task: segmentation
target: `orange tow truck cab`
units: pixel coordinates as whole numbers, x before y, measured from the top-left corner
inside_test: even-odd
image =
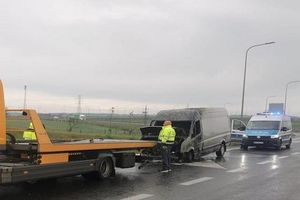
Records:
[[[75,141],[52,142],[39,117],[35,110],[27,109],[5,109],[3,85],[0,79],[0,184],[11,184],[21,182],[38,180],[43,179],[82,174],[85,178],[94,179],[109,177],[115,175],[115,167],[126,168],[135,167],[135,152],[138,150],[153,148],[157,143],[153,141],[133,140],[117,140],[95,139]],[[10,131],[15,131],[8,129],[6,124],[7,120],[7,112],[20,112],[32,121],[33,130],[36,135],[36,140],[30,141],[17,139]]]

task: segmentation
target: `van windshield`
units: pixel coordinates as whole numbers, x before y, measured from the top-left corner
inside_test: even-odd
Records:
[[[280,122],[281,121],[250,121],[247,126],[247,129],[250,130],[279,130]]]
[[[191,121],[172,121],[172,125],[173,127],[182,128],[185,132],[185,134],[189,134],[191,126],[192,121],[191,123]],[[155,126],[163,126],[164,121],[154,121],[153,124]]]

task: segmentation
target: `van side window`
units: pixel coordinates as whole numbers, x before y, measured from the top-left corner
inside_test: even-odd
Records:
[[[200,122],[198,119],[195,123],[193,131],[193,133],[192,137],[196,137],[195,136],[200,134],[201,130],[200,126]]]

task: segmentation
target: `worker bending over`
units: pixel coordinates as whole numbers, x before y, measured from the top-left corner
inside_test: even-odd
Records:
[[[163,161],[162,168],[161,172],[170,172],[171,170],[170,166],[171,160],[171,150],[175,140],[176,133],[174,129],[173,130],[171,121],[165,121],[161,130],[159,134],[159,143],[161,147],[162,161]]]

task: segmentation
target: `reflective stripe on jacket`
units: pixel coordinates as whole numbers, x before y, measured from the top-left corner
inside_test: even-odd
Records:
[[[158,138],[162,143],[173,142],[175,141],[176,132],[175,131],[172,127],[171,125],[166,125],[168,126],[163,126],[159,134],[159,137]]]
[[[34,131],[32,130],[27,130],[23,132],[23,138],[26,140],[36,140],[36,135]]]

